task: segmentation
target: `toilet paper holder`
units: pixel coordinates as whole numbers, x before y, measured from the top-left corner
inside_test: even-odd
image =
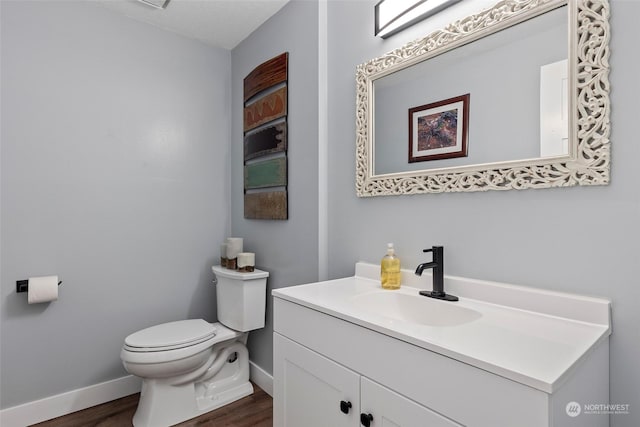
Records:
[[[29,280],[18,280],[16,283],[16,291],[17,293],[28,292],[28,284]],[[58,281],[58,286],[62,285],[62,281]]]

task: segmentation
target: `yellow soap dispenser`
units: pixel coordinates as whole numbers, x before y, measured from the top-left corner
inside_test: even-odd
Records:
[[[388,243],[386,255],[381,259],[381,282],[382,288],[390,290],[400,289],[401,284],[401,266],[400,259],[396,256],[393,243]]]

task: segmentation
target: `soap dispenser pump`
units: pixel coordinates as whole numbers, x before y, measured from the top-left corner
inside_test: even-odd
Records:
[[[395,255],[395,251],[393,243],[388,243],[386,255],[381,259],[381,272],[380,276],[382,289],[392,290],[399,289],[401,285],[401,268],[400,259]]]

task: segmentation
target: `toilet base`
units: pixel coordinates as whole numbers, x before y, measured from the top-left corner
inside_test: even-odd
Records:
[[[201,408],[201,414],[209,412],[236,401],[254,393],[254,389],[251,383],[248,381],[246,382],[235,386],[227,390],[218,393],[210,397],[203,397],[198,399],[198,407]]]
[[[141,395],[137,410],[133,418],[133,426],[138,427],[155,427],[170,426],[196,417],[221,407],[252,394],[254,390],[252,385],[249,381],[249,365],[248,352],[245,345],[239,341],[235,341],[216,350],[210,366],[201,376],[193,381],[176,384],[176,378],[143,379]]]

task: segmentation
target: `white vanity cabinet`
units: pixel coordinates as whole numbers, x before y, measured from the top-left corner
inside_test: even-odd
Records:
[[[368,418],[371,426],[390,426],[407,427],[418,426],[441,427],[453,427],[461,425],[449,420],[387,388],[275,332],[274,337],[274,393],[277,404],[274,408],[274,426],[337,427],[349,427],[365,425]],[[366,420],[361,424],[362,416]]]
[[[389,389],[365,377],[361,377],[361,412],[366,415],[374,416],[372,426],[403,427],[421,426],[438,427],[461,427],[461,425],[441,416],[424,406],[420,405]]]
[[[607,427],[610,417],[605,413],[573,414],[567,408],[571,405],[607,404],[609,397],[608,348],[610,304],[607,300],[541,292],[543,312],[531,311],[537,304],[535,291],[528,288],[450,279],[447,283],[461,298],[457,308],[479,312],[481,317],[462,325],[447,327],[416,326],[413,320],[403,320],[369,312],[358,303],[360,296],[381,292],[379,283],[363,275],[370,267],[358,264],[355,277],[274,290],[274,427],[360,427],[362,414],[372,416],[371,426],[438,427],[468,426],[473,427],[515,426],[522,427]],[[567,303],[573,318],[556,315],[550,311]],[[528,307],[495,304],[498,298],[522,302]],[[403,286],[393,294],[417,295],[418,289]],[[482,295],[494,299],[485,302],[467,297],[480,288]]]
[[[352,371],[274,332],[274,395],[279,403],[274,409],[274,426],[298,426],[315,427],[326,426],[345,427],[358,425],[355,419],[359,417],[359,375]],[[341,404],[346,406],[341,411]]]

